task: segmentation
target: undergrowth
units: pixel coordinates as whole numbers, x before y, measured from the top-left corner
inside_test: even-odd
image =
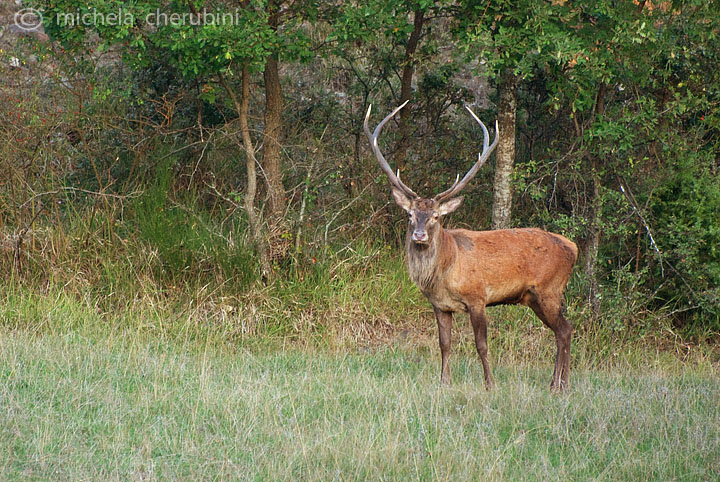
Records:
[[[0,322],[5,328],[37,334],[78,331],[102,338],[107,333],[127,333],[170,340],[210,340],[215,344],[232,346],[239,343],[275,342],[332,347],[363,348],[401,343],[436,348],[436,329],[431,307],[407,276],[401,247],[397,242],[361,237],[330,245],[307,243],[303,252],[293,252],[274,263],[274,276],[268,281],[259,280],[255,254],[246,237],[247,227],[240,211],[230,213],[197,194],[172,195],[169,175],[159,178],[133,195],[112,200],[66,196],[62,211],[40,216],[28,227],[22,247],[17,249],[18,230],[4,229],[0,266],[7,275],[0,289]],[[573,361],[584,366],[598,366],[633,359],[640,364],[649,352],[662,352],[680,359],[711,357],[718,336],[712,332],[687,336],[675,327],[666,312],[647,309],[641,292],[621,285],[607,291],[601,319],[593,317],[583,296],[585,285],[577,269],[566,292],[567,318],[574,324]],[[522,360],[550,359],[555,355],[552,333],[525,307],[500,307],[490,309],[489,343],[493,356]],[[457,315],[454,342],[460,352],[473,353],[468,316]]]

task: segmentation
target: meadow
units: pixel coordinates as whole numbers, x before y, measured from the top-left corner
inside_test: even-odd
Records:
[[[554,343],[551,333],[522,308],[493,309],[489,334],[491,362],[495,368],[496,389],[485,391],[467,319],[457,319],[451,369],[454,383],[448,388],[439,384],[439,358],[431,312],[421,310],[415,326],[386,327],[364,340],[326,330],[302,335],[232,336],[228,328],[200,328],[206,314],[188,317],[150,307],[101,313],[94,304],[52,290],[41,295],[17,288],[4,293],[0,317],[0,477],[4,480],[473,480],[715,480],[720,474],[720,383],[713,345],[676,343],[638,336],[599,349],[601,341],[579,326],[575,336],[570,389],[558,395],[549,389]]]

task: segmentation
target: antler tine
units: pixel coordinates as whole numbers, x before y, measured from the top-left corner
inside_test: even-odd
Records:
[[[484,136],[483,137],[483,152],[488,148],[489,138],[489,132],[484,124],[476,115],[470,108],[467,104],[465,107],[466,109],[481,127],[483,131]],[[496,121],[496,133],[497,131],[497,119]]]
[[[379,148],[378,141],[379,134],[386,123],[410,101],[407,100],[393,111],[380,122],[371,134],[368,124],[372,105],[369,105],[364,121],[363,127],[366,135],[370,141],[371,147],[382,169],[385,173],[391,183],[402,190],[411,197],[415,198],[419,197],[415,192],[404,184],[399,178],[399,170],[397,176],[390,167]]]
[[[435,196],[435,201],[441,201],[456,194],[463,189],[468,182],[473,178],[481,166],[485,163],[496,147],[499,139],[499,128],[497,119],[495,123],[495,137],[491,145],[489,142],[489,133],[487,128],[484,124],[474,113],[469,106],[465,106],[472,116],[481,127],[483,131],[483,150],[478,155],[478,159],[474,166],[469,170],[459,183],[456,178],[455,183],[447,190]]]
[[[454,182],[450,188],[446,191],[444,192],[449,192],[453,190],[458,184],[460,179],[459,173],[458,173]],[[436,198],[437,199],[439,198],[439,194]]]

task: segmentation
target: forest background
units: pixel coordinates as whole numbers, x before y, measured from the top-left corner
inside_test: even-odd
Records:
[[[563,234],[577,243],[581,253],[566,299],[576,329],[607,338],[658,336],[691,343],[714,340],[720,327],[719,181],[720,15],[716,2],[690,1],[362,1],[125,2],[60,0],[32,3],[2,2],[4,21],[0,49],[0,258],[5,296],[67,297],[90,305],[102,317],[148,306],[236,339],[264,335],[319,338],[335,333],[365,342],[429,327],[430,311],[404,273],[402,248],[406,219],[390,198],[387,182],[372,156],[361,123],[371,103],[374,123],[406,99],[411,103],[384,132],[383,150],[407,183],[426,196],[442,190],[471,166],[481,146],[481,133],[462,107],[469,104],[489,126],[498,118],[502,140],[496,154],[467,189],[465,205],[445,225],[478,229],[534,226]]]

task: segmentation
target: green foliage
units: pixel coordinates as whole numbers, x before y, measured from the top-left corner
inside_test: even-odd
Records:
[[[557,2],[539,2],[530,0],[489,2],[478,0],[470,0],[461,3],[457,17],[456,35],[459,41],[459,46],[469,59],[481,59],[488,67],[490,72],[495,75],[509,69],[517,75],[528,78],[533,76],[536,68],[548,62],[550,56],[562,56],[556,46],[567,40],[561,22],[568,22],[569,8]]]
[[[327,39],[340,51],[355,42],[376,40],[379,34],[386,36],[395,43],[405,42],[413,29],[413,24],[408,21],[408,15],[415,11],[432,12],[444,12],[450,3],[445,0],[367,0],[359,1],[340,2],[336,10],[329,10],[326,15],[331,24],[331,30]]]
[[[170,196],[173,179],[172,162],[168,159],[165,164],[159,166],[157,170],[157,180],[134,202],[134,217],[131,222],[137,223],[138,234],[141,240],[148,243],[159,259],[158,275],[174,281],[201,279],[210,275],[220,274],[242,290],[255,280],[255,270],[256,259],[253,252],[245,245],[242,234],[243,228],[235,224],[236,228],[228,230],[216,225],[215,219],[201,208],[191,194],[186,194],[183,199],[173,201]]]
[[[597,263],[603,288],[604,312],[614,311],[628,286],[633,290],[628,299],[645,296],[646,303],[635,304],[635,310],[667,309],[682,327],[717,329],[717,259],[712,250],[704,247],[717,244],[718,234],[710,213],[717,212],[716,148],[718,132],[711,113],[716,110],[719,81],[716,70],[708,65],[718,65],[717,46],[717,6],[695,2],[680,2],[686,9],[627,2],[596,2],[591,5],[568,2],[554,2],[555,18],[541,24],[548,27],[542,64],[537,64],[532,88],[544,87],[546,112],[530,113],[526,128],[530,131],[547,122],[558,122],[561,126],[545,145],[549,156],[562,161],[548,162],[538,154],[520,170],[518,186],[526,192],[535,212],[530,217],[547,227],[569,233],[570,238],[582,242],[588,230],[592,209],[576,200],[578,196],[592,196],[592,175],[598,175],[601,214],[597,222],[601,233],[600,256]]]
[[[7,175],[0,180],[0,262],[12,273],[19,233],[26,232],[20,256],[29,283],[55,277],[70,282],[71,266],[92,274],[86,285],[106,294],[130,281],[143,256],[149,259],[141,272],[171,287],[193,280],[251,290],[256,255],[246,248],[247,227],[237,208],[246,180],[232,101],[217,81],[220,73],[236,88],[235,71],[246,62],[251,70],[250,128],[253,139],[264,129],[259,73],[268,55],[281,59],[285,96],[285,178],[288,191],[287,228],[268,241],[279,253],[275,265],[281,281],[270,288],[288,296],[302,292],[304,301],[287,302],[309,309],[325,300],[324,307],[352,294],[368,312],[378,313],[370,299],[377,292],[384,310],[397,296],[412,300],[414,309],[421,310],[422,298],[402,274],[399,256],[404,220],[387,202],[386,182],[368,151],[361,124],[368,103],[375,105],[374,116],[396,103],[413,11],[424,11],[426,23],[413,62],[416,67],[404,179],[424,194],[436,192],[466,170],[478,147],[477,133],[461,106],[474,101],[486,108],[478,115],[491,121],[495,115],[493,76],[509,69],[519,77],[514,225],[537,225],[566,235],[584,249],[593,219],[593,177],[599,178],[600,242],[597,273],[607,324],[619,333],[640,324],[655,327],[656,316],[669,316],[688,335],[718,329],[718,153],[720,149],[720,58],[718,2],[510,1],[273,2],[254,0],[241,7],[225,2],[192,4],[194,9],[233,14],[232,22],[170,22],[150,29],[148,14],[192,14],[188,2],[55,1],[44,5],[45,28],[54,44],[21,42],[0,52],[1,168]],[[493,180],[492,159],[467,188],[465,207],[448,221],[452,226],[484,229]],[[60,25],[58,14],[105,15],[124,12],[139,21],[133,24],[92,22]],[[381,141],[391,163],[400,140],[395,122],[390,122]],[[347,268],[342,250],[361,251],[372,266]],[[578,273],[570,289],[575,300],[583,300],[584,275]],[[375,253],[390,244],[394,262]],[[265,195],[261,172],[258,201]],[[278,332],[292,333],[284,320]],[[376,281],[363,286],[363,275]],[[87,268],[100,260],[101,270]],[[80,268],[70,261],[85,258]]]
[[[657,241],[662,250],[662,256],[666,263],[665,269],[666,273],[658,290],[659,299],[670,303],[682,312],[688,311],[683,318],[684,322],[703,326],[709,329],[720,329],[720,250],[718,243],[720,232],[718,217],[720,210],[720,183],[717,176],[707,171],[702,160],[685,150],[683,155],[677,157],[674,164],[666,167],[665,179],[651,198],[649,207],[658,228]],[[655,266],[656,275],[660,266]]]
[[[310,41],[303,24],[316,14],[317,7],[311,0],[295,7],[303,14],[292,17],[280,30],[271,21],[275,8],[263,0],[253,0],[243,7],[222,3],[202,7],[201,3],[191,8],[186,1],[161,2],[153,0],[128,3],[111,0],[95,0],[91,2],[80,2],[73,0],[61,0],[45,7],[45,29],[48,34],[73,50],[82,50],[87,36],[91,33],[97,34],[102,42],[99,47],[102,51],[110,45],[121,45],[125,61],[137,67],[147,65],[150,57],[161,51],[167,60],[187,79],[201,78],[233,70],[235,65],[247,63],[254,68],[261,68],[267,57],[273,55],[285,60],[306,60],[311,58]],[[69,25],[69,19],[76,19]]]

